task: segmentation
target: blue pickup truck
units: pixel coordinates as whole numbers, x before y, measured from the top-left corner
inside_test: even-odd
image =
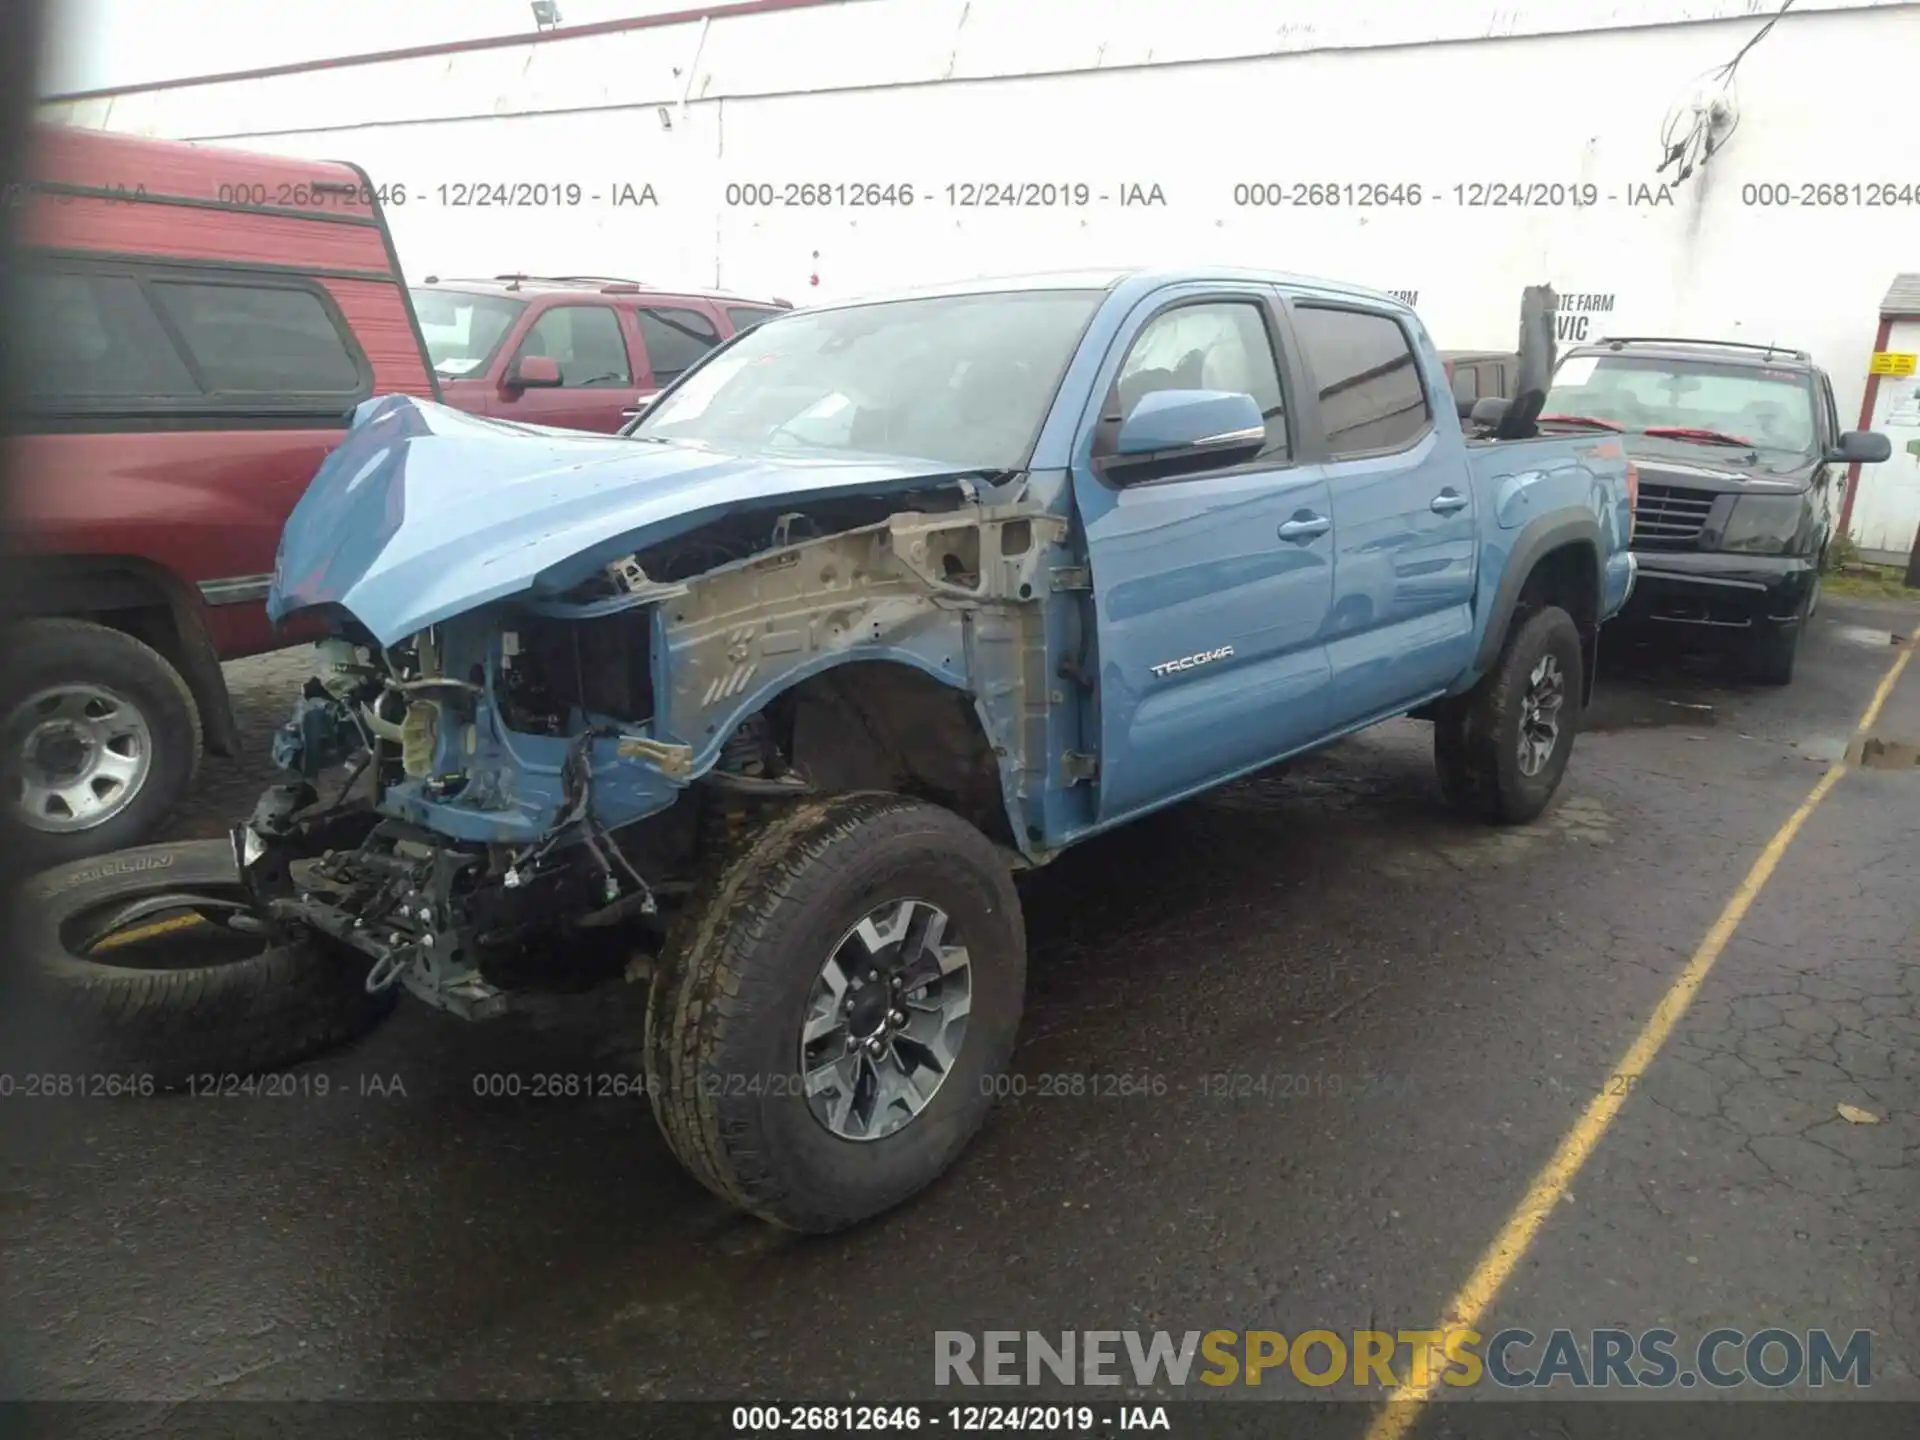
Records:
[[[1413,311],[1383,293],[1279,274],[1198,270],[1023,277],[823,307],[772,319],[711,352],[616,437],[494,422],[403,396],[368,401],[291,516],[272,579],[270,614],[325,617],[320,669],[276,747],[295,779],[270,791],[233,840],[248,882],[283,934],[359,960],[353,979],[480,1019],[612,934],[647,984],[644,1083],[671,1150],[714,1193],[797,1231],[832,1231],[888,1209],[941,1175],[978,1129],[1015,1046],[1027,959],[1015,874],[1107,829],[1395,715],[1432,719],[1441,791],[1487,822],[1524,823],[1547,806],[1564,772],[1592,680],[1598,631],[1633,587],[1631,465],[1615,435],[1534,433],[1551,361],[1551,318],[1524,331],[1520,393],[1462,422],[1439,354]],[[367,807],[318,804],[314,778],[357,755],[379,782]]]

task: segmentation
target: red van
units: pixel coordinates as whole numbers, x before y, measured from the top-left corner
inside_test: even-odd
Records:
[[[616,432],[642,404],[725,338],[793,308],[785,299],[752,299],[720,292],[667,291],[634,280],[581,276],[543,277],[515,274],[484,280],[442,280],[432,276],[411,292],[429,354],[448,404],[470,412],[505,419],[605,433]]]
[[[6,692],[0,695],[0,822],[31,855],[49,864],[135,844],[151,835],[188,788],[201,751],[230,757],[239,743],[219,663],[304,639],[269,626],[263,605],[283,521],[363,400],[394,392],[440,399],[375,187],[359,167],[57,127],[38,134],[29,177],[6,187],[24,246],[25,352],[12,546],[25,551],[1,560],[28,620],[7,638]]]

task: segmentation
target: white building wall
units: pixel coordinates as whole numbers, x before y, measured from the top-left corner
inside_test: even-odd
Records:
[[[1522,285],[1549,280],[1563,293],[1574,332],[1689,334],[1808,347],[1832,372],[1844,422],[1857,418],[1881,295],[1894,272],[1920,268],[1920,121],[1911,104],[1920,65],[1920,5],[1882,0],[1815,0],[1795,6],[1740,62],[1731,92],[1739,123],[1723,151],[1686,182],[1662,191],[1660,128],[1670,109],[1740,50],[1778,6],[1729,0],[1531,0],[1498,8],[1471,0],[1314,0],[1271,8],[1233,0],[851,0],[821,7],[50,104],[49,119],[357,162],[408,197],[388,210],[408,274],[603,273],[809,299],[963,276],[1083,265],[1218,262],[1303,271],[1409,292],[1443,346],[1510,348]],[[729,185],[912,186],[912,205],[729,205]],[[1336,186],[1400,188],[1401,203],[1256,206],[1236,203],[1236,184]],[[950,204],[948,185],[1086,185],[1087,203],[983,208]],[[1463,205],[1474,184],[1596,188],[1593,207]],[[576,204],[459,206],[461,185],[578,185]],[[1794,204],[1766,205],[1756,185],[1781,186]]]

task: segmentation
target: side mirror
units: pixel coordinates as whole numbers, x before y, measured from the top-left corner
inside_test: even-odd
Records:
[[[1891,453],[1891,443],[1884,434],[1870,431],[1851,431],[1839,436],[1830,458],[1838,462],[1873,464],[1889,460]]]
[[[1224,467],[1256,456],[1267,442],[1265,420],[1257,401],[1247,393],[1199,390],[1162,390],[1143,395],[1120,425],[1109,464],[1127,469],[1203,459]]]
[[[522,356],[510,367],[505,380],[505,387],[512,390],[532,388],[551,388],[560,386],[562,382],[560,366],[557,360],[544,356]]]

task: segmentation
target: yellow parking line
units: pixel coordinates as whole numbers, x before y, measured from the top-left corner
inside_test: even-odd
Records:
[[[1449,1304],[1438,1329],[1476,1328],[1528,1249],[1545,1220],[1597,1146],[1637,1081],[1662,1047],[1800,828],[1849,768],[1843,758],[1825,772],[1804,801],[1772,837],[1690,959],[1574,1126],[1562,1141]],[[1367,1440],[1400,1440],[1411,1428],[1442,1383],[1437,1367],[1428,1367],[1425,1383],[1399,1385],[1367,1432]],[[1864,734],[1873,724],[1913,653],[1903,649],[1881,682],[1855,733]]]
[[[1856,733],[1865,734],[1875,721],[1903,670],[1913,654],[1912,643],[1904,648],[1880,684],[1867,710],[1863,715]]]

